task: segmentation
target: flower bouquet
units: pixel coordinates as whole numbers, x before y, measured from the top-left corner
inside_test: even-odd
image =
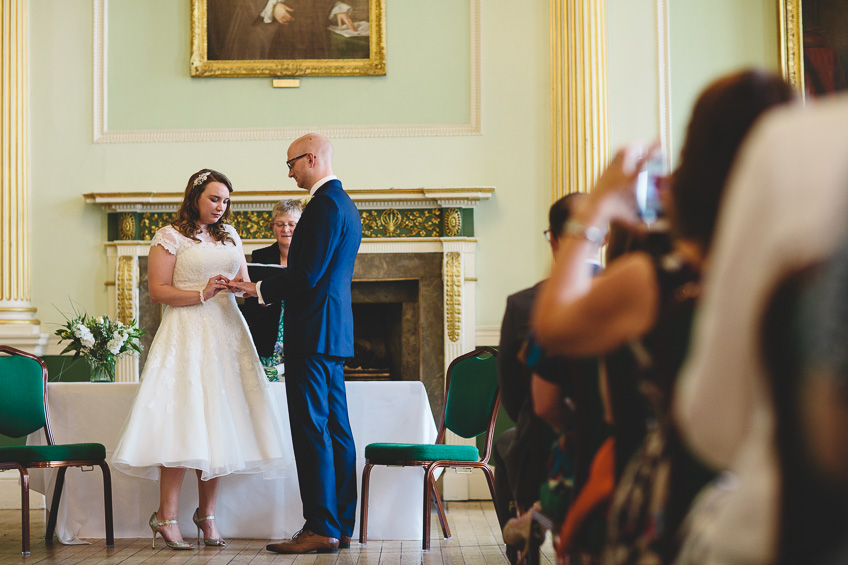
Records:
[[[60,354],[75,350],[74,359],[84,357],[91,367],[91,382],[114,382],[116,357],[130,351],[141,353],[142,347],[139,338],[146,332],[137,325],[136,319],[127,324],[111,320],[108,316],[88,317],[84,312],[81,316],[75,312],[76,316],[70,319],[65,315],[66,323],[55,332],[61,343],[66,340],[71,341]]]

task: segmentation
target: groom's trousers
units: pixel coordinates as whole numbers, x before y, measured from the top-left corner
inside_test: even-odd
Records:
[[[285,377],[290,424],[306,529],[318,534],[331,537],[351,536],[354,528],[357,497],[356,452],[349,422],[342,358],[315,354],[287,353],[285,360]]]

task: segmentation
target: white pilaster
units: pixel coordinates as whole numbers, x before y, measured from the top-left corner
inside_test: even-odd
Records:
[[[0,81],[2,93],[0,108],[0,343],[41,355],[48,336],[41,333],[40,324],[31,301],[30,195],[28,129],[28,74],[27,49],[28,3],[24,0],[4,0],[2,4],[2,42],[0,61]]]

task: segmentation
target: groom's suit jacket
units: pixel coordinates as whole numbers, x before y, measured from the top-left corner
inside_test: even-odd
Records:
[[[336,179],[327,182],[317,190],[305,208],[292,238],[286,271],[279,276],[269,278],[261,283],[260,290],[264,302],[271,303],[286,300],[284,315],[285,353],[319,354],[337,357],[353,357],[353,318],[351,300],[351,284],[355,260],[361,242],[362,226],[357,208],[342,187],[341,182]]]

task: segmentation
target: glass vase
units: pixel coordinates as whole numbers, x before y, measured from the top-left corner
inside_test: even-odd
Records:
[[[115,358],[103,360],[89,360],[90,370],[90,382],[114,382],[115,378]]]

